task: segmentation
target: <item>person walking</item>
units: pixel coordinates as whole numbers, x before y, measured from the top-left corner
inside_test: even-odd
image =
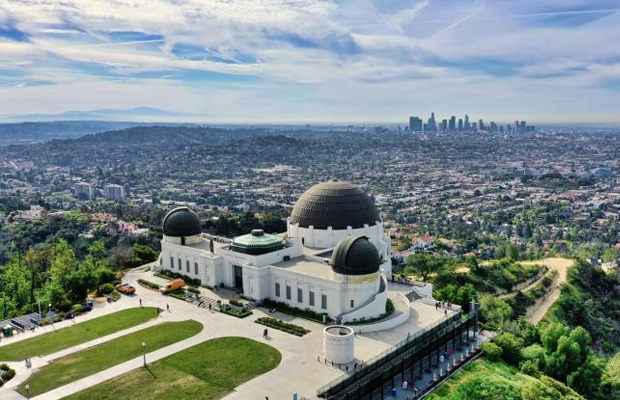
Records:
[[[168,312],[170,312],[170,307],[168,303],[166,303],[167,311]]]
[[[139,299],[139,304],[142,309],[143,306],[142,300],[140,297]]]
[[[266,327],[263,332],[263,338],[267,338],[268,336],[268,330]]]

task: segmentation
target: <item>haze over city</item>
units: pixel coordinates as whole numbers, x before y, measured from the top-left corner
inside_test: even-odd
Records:
[[[195,122],[261,123],[272,122],[404,123],[411,113],[426,115],[433,111],[448,115],[479,115],[498,122],[511,123],[516,116],[539,123],[618,123],[620,71],[620,18],[618,1],[516,1],[304,0],[198,1],[71,0],[62,2],[1,0],[0,11],[0,116],[114,108],[152,107],[187,114],[182,118],[167,116],[169,120]]]

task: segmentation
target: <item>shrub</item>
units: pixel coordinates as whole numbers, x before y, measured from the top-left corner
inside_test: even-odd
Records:
[[[491,361],[498,361],[500,358],[502,354],[502,350],[499,346],[494,343],[490,342],[484,342],[481,346],[482,351],[485,356]]]
[[[105,283],[101,285],[100,285],[98,289],[98,293],[101,295],[107,295],[114,291],[115,288],[114,287],[111,283]]]
[[[283,331],[298,336],[302,336],[310,332],[310,331],[300,326],[284,322],[275,318],[265,317],[260,317],[255,322],[262,325]]]
[[[138,279],[139,280],[137,282],[141,285],[148,288],[156,290],[159,290],[160,285],[157,284],[143,279]]]
[[[230,315],[234,316],[238,318],[244,318],[254,313],[250,310],[246,309],[239,311],[233,309],[228,306],[224,306],[220,308],[220,312]]]
[[[494,338],[494,343],[502,349],[502,358],[509,364],[513,365],[518,366],[521,359],[521,350],[523,347],[523,340],[511,333],[506,332],[498,335]]]
[[[200,294],[200,290],[198,288],[190,286],[188,286],[186,290],[193,293],[198,294]]]
[[[273,308],[280,312],[307,319],[311,320],[316,322],[323,323],[323,314],[315,312],[309,309],[302,310],[298,308],[292,307],[285,303],[275,301],[268,299],[263,300],[263,305],[268,308]],[[331,322],[332,320],[328,317],[326,317],[326,322]]]
[[[201,286],[202,282],[200,279],[190,277],[186,275],[181,274],[164,269],[163,269],[158,273],[154,275],[157,276],[161,277],[165,279],[174,279],[179,278],[183,279],[186,283],[186,284],[194,286]]]

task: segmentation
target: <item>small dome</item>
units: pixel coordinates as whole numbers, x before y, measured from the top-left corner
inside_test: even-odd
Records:
[[[379,271],[381,263],[379,253],[374,245],[370,242],[366,236],[360,235],[352,235],[341,241],[335,248],[332,255],[331,262],[332,270],[337,273],[345,275],[365,275],[374,273]]]
[[[231,250],[239,253],[243,253],[253,255],[260,255],[283,249],[284,247],[284,240],[280,235],[267,234],[261,229],[253,229],[251,233],[234,238],[231,246]]]
[[[163,227],[164,235],[171,237],[186,237],[202,234],[202,224],[198,215],[187,207],[178,207],[169,212],[164,218],[163,223]]]
[[[312,226],[316,229],[326,229],[330,226],[334,229],[345,229],[349,226],[355,229],[363,228],[365,224],[373,227],[380,219],[378,212],[370,196],[359,187],[353,184],[345,182],[323,182],[308,189],[297,201],[292,211],[290,219],[290,224],[297,224],[301,227],[307,228]]]

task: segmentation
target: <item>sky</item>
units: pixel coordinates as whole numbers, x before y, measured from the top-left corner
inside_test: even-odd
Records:
[[[111,108],[151,107],[189,114],[197,121],[241,123],[406,122],[410,114],[428,117],[433,110],[441,119],[453,115],[503,122],[525,119],[534,123],[584,122],[620,123],[620,0],[338,0],[0,0],[0,115],[42,113]]]

